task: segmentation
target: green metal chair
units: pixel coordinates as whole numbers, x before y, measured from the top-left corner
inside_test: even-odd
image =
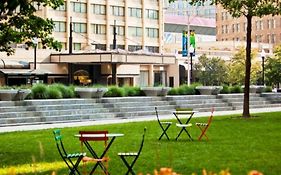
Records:
[[[126,152],[118,153],[118,157],[119,155],[120,157],[128,169],[126,173],[126,175],[128,175],[130,173],[133,175],[135,175],[136,174],[133,169],[133,167],[135,164],[140,155],[141,152],[144,144],[144,140],[146,131],[146,128],[144,128],[144,131],[140,147],[138,151],[139,152]],[[125,158],[133,158],[133,159],[129,165],[129,163],[127,159]]]
[[[77,173],[78,174],[80,175],[81,174],[78,169],[78,166],[82,160],[86,155],[86,153],[67,153],[63,144],[62,139],[61,131],[59,130],[54,130],[53,132],[55,139],[57,148],[59,153],[61,157],[68,167],[70,171],[69,174],[69,175],[73,175]]]

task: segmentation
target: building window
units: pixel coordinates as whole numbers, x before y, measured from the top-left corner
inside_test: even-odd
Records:
[[[243,24],[243,29],[245,33],[247,30],[247,23],[245,21]]]
[[[73,8],[73,12],[82,13],[86,13],[87,12],[86,7],[86,3],[75,2],[71,2]]]
[[[124,7],[116,6],[111,6],[111,9],[112,15],[117,16],[124,16]]]
[[[142,36],[142,28],[140,27],[128,27],[128,30],[129,36],[140,37]]]
[[[62,5],[55,9],[58,11],[66,11],[66,2],[64,2],[63,5]]]
[[[133,8],[129,7],[128,9],[129,13],[129,16],[134,17],[141,18],[142,16],[142,9],[138,8]]]
[[[116,48],[120,49],[125,50],[125,45],[117,45]],[[111,43],[110,47],[111,51],[113,49],[113,45]]]
[[[55,26],[54,29],[55,32],[65,32],[66,30],[66,22],[58,21],[54,21]]]
[[[277,35],[273,34],[271,36],[271,41],[274,45],[276,42],[276,36]]]
[[[73,43],[73,49],[76,50],[81,50],[81,43]]]
[[[106,50],[106,45],[104,44],[95,44],[95,48],[101,50]]]
[[[132,52],[140,50],[142,50],[142,46],[138,45],[128,45],[128,51]]]
[[[159,17],[158,11],[156,10],[146,9],[146,17],[150,19],[158,19]]]
[[[159,29],[155,28],[146,28],[146,33],[147,37],[154,38],[158,38],[159,36]]]
[[[146,46],[146,49],[150,52],[155,53],[159,53],[159,47],[153,46]]]
[[[106,32],[106,25],[102,24],[94,24],[90,25],[92,26],[92,32],[95,34],[105,34]]]
[[[92,4],[92,9],[94,14],[101,15],[105,15],[106,13],[106,6],[105,5],[97,4]]]
[[[126,35],[125,34],[125,27],[123,26],[116,26],[116,34],[122,36]],[[113,34],[113,30],[114,26],[111,26],[111,30],[112,32],[111,33]]]
[[[73,31],[79,33],[86,33],[87,31],[86,27],[86,23],[73,23]]]

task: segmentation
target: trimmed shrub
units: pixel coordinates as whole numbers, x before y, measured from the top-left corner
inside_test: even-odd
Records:
[[[52,86],[48,87],[48,91],[47,89],[48,94],[48,98],[51,99],[59,99],[63,98],[63,97],[62,93],[58,87],[54,86]]]
[[[191,86],[185,85],[181,85],[178,89],[179,96],[180,95],[195,95],[196,91],[195,93],[195,88]]]
[[[121,88],[123,88],[125,92],[125,96],[140,96],[141,95],[141,91],[140,87],[125,86],[123,87]]]
[[[112,86],[108,88],[108,90],[104,95],[104,97],[124,97],[125,95],[125,90],[122,88],[120,88],[116,86]]]
[[[33,86],[31,90],[32,90],[32,98],[35,99],[47,99],[48,97],[48,89],[46,85],[44,84],[37,84]]]
[[[168,95],[179,95],[178,88],[173,88],[169,90]]]
[[[230,87],[226,85],[224,85],[222,90],[219,92],[222,94],[229,94],[230,92]]]
[[[242,93],[243,91],[242,87],[239,85],[234,85],[236,86],[231,86],[230,88],[230,92],[233,93]]]
[[[270,86],[266,86],[263,91],[264,92],[272,92],[272,87]]]

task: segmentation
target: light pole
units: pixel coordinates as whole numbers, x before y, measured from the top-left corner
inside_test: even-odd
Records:
[[[32,39],[32,43],[34,44],[34,71],[36,68],[36,62],[37,52],[38,38],[37,39],[36,37]]]
[[[262,85],[265,85],[265,70],[264,66],[265,56],[265,52],[263,48],[261,53],[262,63]]]
[[[193,79],[193,66],[192,59],[194,52],[194,48],[191,44],[189,48],[190,60],[190,80],[191,78],[190,83],[192,83]]]

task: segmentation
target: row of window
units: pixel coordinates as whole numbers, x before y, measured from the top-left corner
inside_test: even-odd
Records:
[[[143,47],[139,45],[128,45],[128,51],[133,52],[140,50],[142,50]],[[149,52],[155,53],[159,53],[159,47],[153,46],[145,46],[145,49]],[[73,43],[73,49],[76,50],[82,50],[82,44],[80,43]],[[104,50],[106,50],[106,45],[104,44],[95,44],[95,49]],[[125,50],[123,49],[125,49],[125,45],[117,45],[117,48]],[[62,46],[63,45],[65,49],[66,48],[66,44],[64,42],[64,45],[62,42]],[[110,49],[113,49],[113,45],[110,45]]]
[[[106,34],[106,25],[102,24],[91,24],[91,33],[96,34]],[[143,35],[143,29],[140,27],[135,27],[129,26],[128,29],[128,34],[129,36],[140,37]],[[73,31],[79,33],[86,33],[87,31],[87,24],[85,23],[73,23]],[[159,36],[159,29],[155,28],[146,28],[146,36],[152,38],[158,38]],[[66,22],[56,21],[54,22],[55,26],[54,31],[57,32],[65,32],[66,30]],[[122,36],[126,35],[125,34],[125,27],[123,26],[116,26],[116,34]],[[115,26],[111,26],[111,32],[113,35],[113,27]]]
[[[87,13],[87,7],[86,3],[76,2],[71,2],[72,11],[78,13]],[[91,10],[93,14],[100,15],[105,15],[106,13],[106,6],[101,4],[91,4]],[[110,10],[112,15],[117,16],[124,16],[125,14],[125,8],[121,6],[110,6],[111,9]],[[141,18],[142,16],[142,9],[140,8],[134,8],[130,7],[129,6],[128,11],[129,16],[134,17]],[[150,19],[158,19],[159,17],[159,11],[157,10],[150,9],[146,9],[146,17]],[[57,10],[62,11],[66,11],[66,6],[65,4],[56,9]]]
[[[253,37],[253,41],[258,43],[263,42],[273,44],[277,43],[277,36],[278,38],[277,34],[269,34],[265,35],[255,35],[255,37]],[[246,40],[246,36],[245,36],[241,39],[238,37],[232,38],[232,41],[242,41],[240,40],[244,41]],[[228,41],[227,37],[226,39],[220,39],[223,41]],[[280,35],[280,39],[279,39],[281,42],[281,32]]]
[[[254,24],[253,29],[255,29],[256,31],[263,30],[264,30],[264,21],[262,20],[258,20],[253,23],[253,26]],[[269,19],[267,20],[266,21],[266,28],[269,29],[276,29],[276,20],[274,19]],[[240,23],[235,23],[231,25],[232,27],[232,33],[237,33],[235,32],[239,33],[240,31]],[[222,25],[221,29],[221,33],[223,34],[227,34],[230,33],[228,26],[229,25]],[[245,33],[247,29],[247,25],[245,21],[242,25],[243,25],[243,30]],[[281,18],[280,20],[280,28],[281,26]]]

